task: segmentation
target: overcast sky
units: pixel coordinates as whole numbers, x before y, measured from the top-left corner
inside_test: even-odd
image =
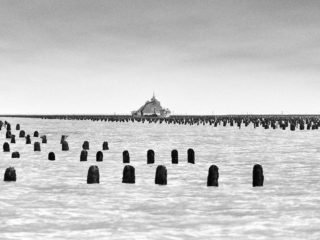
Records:
[[[0,89],[1,113],[128,113],[139,108],[144,102],[152,97],[153,90],[163,106],[178,114],[274,113],[320,113],[320,1],[294,0],[254,0],[214,1],[196,0],[192,1],[158,0],[103,1],[89,0],[36,0],[0,0]]]

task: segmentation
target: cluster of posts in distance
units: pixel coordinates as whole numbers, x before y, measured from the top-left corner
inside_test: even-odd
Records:
[[[264,178],[262,166],[256,163],[253,168],[252,183],[253,187],[263,186]],[[209,167],[207,182],[207,186],[213,186],[218,187],[219,171],[218,167],[215,164]],[[135,184],[135,168],[130,165],[126,165],[123,170],[122,183]],[[155,179],[155,184],[163,185],[167,185],[167,168],[163,165],[159,165],[156,170]],[[87,184],[100,183],[100,175],[98,166],[94,165],[88,169]],[[6,139],[10,139],[10,144],[15,144],[16,140],[15,136],[12,132],[10,123],[0,121],[0,130],[6,129]],[[5,170],[4,181],[8,182],[17,180],[15,167],[9,167]],[[16,124],[16,131],[19,131],[19,139],[25,139],[25,144],[31,144],[31,140],[30,135],[26,135],[25,131],[20,129],[20,124]],[[87,161],[89,146],[89,142],[85,140],[82,146],[83,149],[80,155],[80,161]],[[69,151],[69,147],[66,135],[62,135],[60,143],[61,145],[62,151]],[[154,164],[155,160],[155,153],[151,148],[147,152],[147,164]],[[193,149],[188,149],[187,153],[188,155],[188,163],[195,164],[195,153]],[[172,164],[178,164],[178,151],[175,149],[171,151]],[[47,144],[47,139],[46,135],[39,136],[39,132],[35,130],[33,137],[42,139],[42,144]],[[129,153],[126,149],[123,153],[123,163],[128,164],[130,163],[130,157]],[[98,151],[96,155],[96,162],[103,162],[103,151]],[[3,147],[3,152],[10,152],[10,145],[8,142],[4,142]],[[34,152],[41,151],[41,146],[40,142],[34,142]],[[51,151],[48,155],[48,160],[53,161],[55,160],[55,153]],[[102,150],[109,150],[108,142],[106,140],[102,145]],[[16,151],[11,154],[11,158],[20,158],[20,153]]]
[[[241,128],[242,126],[247,127],[251,124],[254,128],[261,127],[265,129],[278,129],[286,130],[288,127],[291,131],[300,130],[317,130],[320,126],[320,115],[222,115],[216,116],[212,115],[205,116],[183,115],[173,115],[169,117],[149,116],[114,115],[6,115],[2,117],[20,117],[35,118],[50,119],[73,120],[88,120],[97,121],[120,122],[132,122],[168,124],[185,125],[211,125],[215,127],[219,125],[224,127],[228,126]]]

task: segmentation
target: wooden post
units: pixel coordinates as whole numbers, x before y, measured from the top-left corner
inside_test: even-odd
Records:
[[[88,152],[86,150],[82,150],[80,156],[80,161],[87,161]]]
[[[3,145],[3,152],[10,152],[10,146],[8,142],[5,142]]]
[[[108,144],[109,143],[105,141],[103,144],[103,150],[109,150]]]
[[[20,158],[20,156],[19,152],[13,152],[12,154],[12,158]]]
[[[100,177],[99,170],[98,166],[90,166],[89,170],[88,171],[87,180],[87,184],[99,184],[100,182]]]
[[[178,152],[175,148],[173,151],[172,149],[171,156],[172,160],[172,164],[178,164]]]
[[[88,141],[84,141],[83,145],[82,146],[83,150],[89,150],[89,142]]]
[[[123,152],[123,163],[130,163],[130,156],[128,151],[126,150],[124,151]]]
[[[96,161],[98,162],[102,162],[103,160],[103,153],[100,151],[98,151],[96,155]]]
[[[188,155],[188,163],[195,164],[195,153],[193,149],[188,149],[187,153]]]
[[[40,143],[39,142],[35,142],[34,145],[34,151],[41,151]]]
[[[62,151],[69,151],[69,146],[67,141],[63,141],[62,146]]]
[[[135,168],[133,166],[127,165],[126,165],[123,170],[123,174],[122,183],[134,184],[135,182]]]
[[[55,161],[55,153],[54,152],[50,152],[48,155],[48,160],[53,161]]]
[[[155,154],[153,150],[151,149],[147,151],[147,164],[154,164],[155,160]]]
[[[14,168],[12,167],[10,167],[6,169],[4,176],[4,181],[16,181],[16,172]]]
[[[156,170],[155,180],[155,184],[163,185],[167,185],[167,170],[165,166],[161,165],[159,165]]]
[[[264,182],[264,180],[263,169],[261,165],[257,164],[255,166],[254,164],[253,171],[253,187],[262,187]]]
[[[213,165],[211,166],[210,167],[208,172],[207,185],[208,186],[213,186],[218,187],[219,172],[219,168],[217,166]]]

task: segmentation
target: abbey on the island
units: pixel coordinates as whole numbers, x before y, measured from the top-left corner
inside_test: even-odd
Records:
[[[167,117],[171,114],[170,110],[166,108],[163,108],[158,100],[156,99],[154,93],[153,96],[150,101],[148,101],[136,111],[133,111],[132,114],[134,116],[152,116]]]

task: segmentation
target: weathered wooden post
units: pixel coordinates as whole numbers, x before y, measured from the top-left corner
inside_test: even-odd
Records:
[[[96,161],[98,162],[102,162],[103,160],[103,153],[100,151],[98,151],[96,155]]]
[[[109,150],[108,144],[109,143],[105,141],[104,143],[103,141],[103,150]]]
[[[12,135],[10,130],[7,130],[6,133],[6,139],[11,139],[11,135]]]
[[[253,187],[259,187],[261,186],[262,188],[264,181],[263,169],[262,166],[260,164],[256,164],[255,166],[254,164],[253,171]]]
[[[219,172],[219,168],[217,166],[213,165],[211,165],[208,172],[207,185],[208,186],[213,186],[218,187]]]
[[[13,152],[11,157],[14,158],[20,158],[20,156],[19,152]]]
[[[83,145],[82,146],[83,150],[89,150],[89,142],[88,141],[84,141]]]
[[[90,166],[89,170],[88,171],[87,180],[87,184],[99,184],[100,182],[100,177],[99,170],[98,166],[97,166],[93,165],[95,166]]]
[[[69,151],[69,146],[67,141],[63,141],[62,144],[62,151]]]
[[[154,164],[155,160],[155,152],[151,149],[150,148],[147,152],[147,164]]]
[[[172,160],[172,164],[178,164],[178,152],[175,148],[173,151],[172,149],[171,156]]]
[[[47,144],[47,137],[48,136],[44,135],[40,137],[42,139],[42,143],[45,144]]]
[[[11,143],[14,144],[16,143],[15,135],[11,135]]]
[[[48,160],[53,161],[55,161],[55,153],[54,152],[50,152],[48,155]]]
[[[122,183],[134,184],[135,182],[135,168],[133,166],[127,165],[126,165],[123,170],[123,174]]]
[[[16,130],[19,131],[20,129],[20,124],[16,124]]]
[[[82,150],[80,156],[80,161],[87,161],[88,152],[86,150]]]
[[[30,135],[27,135],[26,138],[26,144],[31,144],[31,140]]]
[[[19,133],[19,138],[25,138],[25,131],[23,130],[22,129]]]
[[[155,180],[155,184],[163,185],[167,185],[167,170],[165,166],[161,165],[159,165],[156,170]]]
[[[35,142],[34,145],[34,151],[41,151],[40,143],[39,142]]]
[[[37,131],[35,131],[33,136],[35,137],[39,137],[39,132]]]
[[[130,156],[128,151],[127,150],[123,151],[123,155],[122,153],[123,157],[123,163],[130,163]]]
[[[68,136],[66,135],[62,135],[61,137],[60,144],[62,144],[65,140],[66,142],[66,140]]]
[[[12,167],[10,167],[6,169],[4,176],[4,181],[16,181],[16,172],[14,168]]]
[[[190,150],[189,148],[187,152],[188,158],[188,163],[195,164],[195,154],[194,150],[190,148]]]
[[[10,146],[8,142],[5,142],[3,145],[3,152],[10,152]]]

